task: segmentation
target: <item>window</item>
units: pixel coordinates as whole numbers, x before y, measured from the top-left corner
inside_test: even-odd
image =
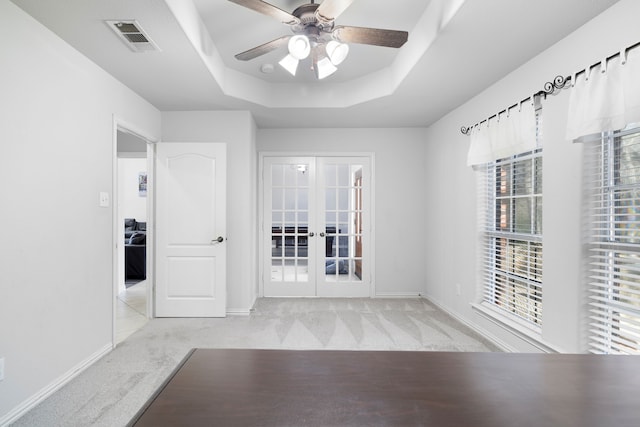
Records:
[[[486,179],[484,190],[485,192],[486,210],[482,222],[482,252],[483,304],[487,304],[496,309],[502,314],[539,333],[542,322],[542,261],[543,257],[542,234],[542,148],[534,151],[489,163],[484,172]]]
[[[586,212],[589,232],[588,283],[589,350],[594,353],[615,354],[640,354],[640,127],[623,131],[606,133],[601,140],[587,146],[587,156],[586,180],[589,206]]]

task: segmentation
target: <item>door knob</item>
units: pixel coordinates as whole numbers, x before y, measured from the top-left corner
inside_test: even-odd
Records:
[[[225,239],[221,236],[220,236],[216,239],[211,241],[211,245],[212,244],[222,243],[224,240]]]
[[[315,234],[312,232],[310,232],[309,235],[309,237],[314,237]]]
[[[324,231],[323,233],[322,231],[320,234],[320,237],[324,237],[325,235]]]

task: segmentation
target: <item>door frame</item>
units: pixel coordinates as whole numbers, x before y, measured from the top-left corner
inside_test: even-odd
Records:
[[[117,302],[119,283],[119,262],[118,249],[123,240],[120,231],[120,225],[118,219],[118,145],[118,131],[130,134],[144,141],[147,145],[146,159],[147,163],[147,227],[146,270],[147,278],[146,315],[148,319],[155,317],[153,299],[155,286],[154,263],[155,257],[154,246],[155,212],[154,164],[155,146],[158,140],[142,129],[120,118],[114,114],[112,130],[112,187],[111,202],[112,224],[112,292],[111,296],[112,302],[112,348],[116,348],[116,332]]]
[[[370,164],[370,219],[370,272],[369,295],[370,299],[376,297],[375,252],[375,152],[321,152],[313,151],[309,152],[299,151],[259,151],[258,156],[258,232],[259,237],[258,242],[258,278],[259,282],[258,297],[264,297],[265,269],[265,242],[264,193],[265,189],[264,168],[264,160],[268,157],[323,157],[327,158],[334,157],[364,157],[369,158]]]

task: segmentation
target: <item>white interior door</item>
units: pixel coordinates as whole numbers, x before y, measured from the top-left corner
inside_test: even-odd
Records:
[[[156,317],[225,317],[226,310],[226,145],[217,143],[161,143],[157,145],[156,164],[156,241],[157,247],[156,278]]]
[[[265,296],[286,296],[365,297],[371,295],[371,268],[370,255],[371,235],[370,158],[363,157],[265,157],[263,164],[264,182],[263,205],[263,287]]]

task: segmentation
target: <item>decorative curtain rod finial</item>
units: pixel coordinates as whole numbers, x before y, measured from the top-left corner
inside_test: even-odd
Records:
[[[471,130],[471,127],[468,127],[462,126],[460,130],[461,130],[461,133],[465,135],[469,135]]]
[[[564,77],[558,74],[552,82],[545,83],[543,92],[544,91],[545,95],[549,95],[553,94],[556,90],[560,90],[564,88],[571,79],[571,76]]]

